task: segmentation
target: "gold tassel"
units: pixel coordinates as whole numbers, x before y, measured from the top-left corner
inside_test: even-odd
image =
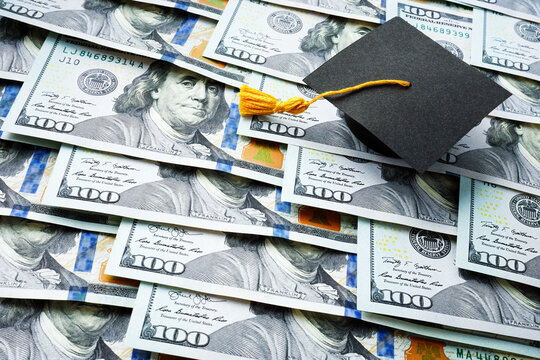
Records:
[[[259,115],[267,115],[286,112],[296,115],[305,111],[314,102],[326,96],[341,94],[360,89],[369,86],[391,84],[397,84],[406,87],[410,86],[410,82],[399,80],[379,80],[363,83],[355,86],[337,90],[324,92],[313,99],[308,101],[300,97],[294,97],[284,101],[277,100],[274,96],[252,88],[246,85],[242,86],[239,93],[240,100],[239,107],[240,116]]]

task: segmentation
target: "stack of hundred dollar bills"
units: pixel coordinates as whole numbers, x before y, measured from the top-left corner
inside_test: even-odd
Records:
[[[0,360],[196,359],[347,360],[540,360],[540,0],[14,0],[0,0]],[[401,160],[381,155],[356,139],[346,125],[343,113],[323,99],[303,113],[240,117],[238,89],[244,83],[282,99],[298,96],[309,99],[318,95],[301,80],[342,49],[393,17],[400,17],[513,94],[449,150],[429,171],[419,175]]]

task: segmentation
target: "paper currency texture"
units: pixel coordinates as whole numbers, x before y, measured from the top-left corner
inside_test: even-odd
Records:
[[[25,83],[5,125],[6,130],[17,133],[155,160],[191,166],[222,170],[280,186],[286,147],[235,135],[239,119],[237,90],[193,72],[163,61],[154,61],[133,55],[123,53],[67,37],[50,37],[44,46],[33,71]]]

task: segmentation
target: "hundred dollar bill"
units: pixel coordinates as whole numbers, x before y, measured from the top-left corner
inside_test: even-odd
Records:
[[[331,211],[288,203],[281,200],[281,188],[212,170],[191,168],[158,163],[75,147],[63,145],[44,199],[47,204],[81,210],[93,211],[149,221],[238,233],[280,237],[352,253],[356,247],[356,217]]]
[[[519,19],[480,9],[475,9],[473,16],[474,30],[471,63],[476,66],[520,76],[538,81],[540,80],[540,24]]]
[[[489,71],[483,71],[494,81],[501,86],[513,94],[489,114],[489,115],[506,119],[535,123],[540,123],[540,82],[517,76]]]
[[[118,220],[112,217],[97,214],[61,209],[44,205],[42,201],[43,195],[50,181],[52,171],[57,159],[58,151],[26,144],[3,140],[0,140],[0,215],[21,217],[92,231],[107,233],[115,233],[118,226]]]
[[[159,360],[158,354],[132,348],[126,343],[126,334],[131,311],[125,308],[71,301],[44,301],[21,299],[0,299],[0,358],[6,360],[38,359],[71,360],[75,359],[82,360],[102,359],[107,360]]]
[[[161,59],[233,86],[239,86],[246,81],[250,73],[235,67],[203,58],[202,53],[216,25],[216,21],[198,16],[184,11],[131,1],[113,0],[66,0],[60,4],[53,0],[45,0],[37,2],[30,0],[11,0],[0,2],[0,15],[54,32],[79,38],[122,51],[134,53],[156,59]]]
[[[227,6],[204,52],[204,56],[295,82],[303,83],[302,79],[342,49],[372,30],[375,24],[340,18],[251,0],[231,0]]]
[[[386,16],[385,5],[386,1],[382,0],[269,0],[268,2],[277,4],[286,7],[290,7],[316,11],[322,13],[327,14],[371,22],[379,24],[385,22]]]
[[[238,134],[271,141],[321,150],[337,154],[361,157],[365,159],[401,164],[403,161],[380,155],[358,140],[348,127],[345,114],[324,98],[311,105],[303,114],[294,115],[286,113],[278,113],[270,115],[257,115],[240,118]],[[312,99],[318,95],[313,89],[305,85],[284,81],[271,76],[253,73],[251,78],[250,85],[264,92],[272,93],[276,98],[286,99],[298,96],[308,99]]]
[[[536,0],[458,0],[460,1],[452,0],[447,0],[466,5],[483,8],[511,16],[536,22],[540,22],[540,3]]]
[[[457,248],[457,265],[461,268],[503,278],[537,287],[540,287],[540,199],[532,195],[521,193],[492,184],[473,180],[463,177],[461,181],[460,201]]]
[[[114,240],[114,236],[91,232],[13,217],[0,216],[0,291],[3,297],[56,300],[73,300],[129,307],[133,307],[138,287],[138,281],[119,278],[104,274]]]
[[[228,2],[228,0],[210,0],[212,1],[204,0],[133,0],[160,6],[171,7],[184,10],[191,13],[197,14],[213,19],[218,20],[221,16],[224,9]]]
[[[213,80],[163,61],[154,61],[66,37],[50,36],[46,41],[32,71],[24,84],[20,95],[14,104],[4,128],[10,132],[165,162],[221,170],[281,186],[286,146],[236,135],[239,118],[237,90]]]
[[[470,63],[472,37],[473,31],[473,22],[472,11],[468,11],[461,8],[456,9],[454,5],[450,4],[441,5],[437,3],[433,4],[424,2],[420,3],[412,1],[400,0],[388,0],[387,5],[387,18],[400,17],[449,51],[454,55],[465,62]]]
[[[540,294],[537,289],[530,286],[459,269],[455,264],[456,256],[456,238],[431,231],[379,222],[359,219],[358,231],[359,239],[358,251],[360,268],[358,274],[369,274],[370,282],[364,281],[358,283],[358,307],[363,310],[383,314],[415,319],[467,329],[523,339],[538,340],[540,335]]]
[[[533,360],[527,357],[529,350],[516,355],[438,340],[431,339],[354,319],[323,314],[213,296],[181,289],[152,284],[142,283],[137,298],[137,302],[129,325],[127,337],[129,343],[150,351],[182,355],[199,359],[321,359],[336,360],[340,359],[387,360],[433,359],[456,360],[477,357],[520,360]]]
[[[173,286],[191,290],[261,302],[271,304],[344,316],[356,309],[356,254],[336,251],[279,238],[216,232],[133,220],[124,220],[121,225],[106,270],[106,274]]]
[[[540,155],[538,151],[539,145],[537,140],[540,135],[540,125],[536,124],[486,117],[464,137],[449,150],[430,170],[435,171],[447,171],[469,177],[540,196]]]
[[[24,81],[41,46],[46,36],[46,32],[39,28],[30,26],[24,23],[16,21],[0,16],[0,79],[5,79],[19,81]]]
[[[451,234],[457,234],[457,212],[459,192],[459,179],[454,176],[428,172],[421,174],[416,173],[413,169],[374,162],[332,154],[310,149],[289,146],[289,161],[286,167],[282,198],[298,204],[318,207],[369,218],[399,223]]]

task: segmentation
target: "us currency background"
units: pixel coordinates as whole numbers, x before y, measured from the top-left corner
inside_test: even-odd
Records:
[[[42,198],[51,178],[51,174],[57,159],[58,151],[20,143],[16,143],[0,139],[0,215],[23,217],[35,220],[49,222],[61,225],[76,227],[90,231],[109,233],[115,233],[117,226],[117,219],[105,215],[91,214],[65,210],[43,205]]]
[[[239,120],[237,90],[173,65],[119,52],[71,38],[50,36],[44,45],[33,71],[26,81],[3,129],[16,133],[149,159],[199,167],[223,170],[280,186],[286,149],[282,146],[236,135],[235,130]],[[148,101],[145,96],[150,92],[158,92]],[[159,77],[158,85],[151,81]]]
[[[356,309],[356,254],[349,254],[278,238],[216,232],[161,224],[124,220],[120,226],[106,270],[107,274],[146,281],[224,296],[240,298],[277,305],[344,316],[351,309]]]
[[[539,24],[479,9],[474,9],[474,21],[473,50],[471,60],[472,64],[480,67],[529,78],[536,81],[540,81],[540,45]]]
[[[37,55],[46,35],[46,31],[6,18],[0,16],[0,79],[5,79],[19,81],[23,81],[29,71],[34,59]]]
[[[379,24],[384,22],[386,18],[385,1],[380,0],[366,1],[329,0],[270,0],[269,2],[284,6],[303,9],[310,10],[337,16],[371,22]]]
[[[20,218],[1,216],[0,221],[0,289],[3,297],[56,300],[73,300],[127,307],[133,307],[139,282],[106,275],[105,270],[114,241],[114,236],[83,231],[76,229],[38,222]]]
[[[215,20],[204,18],[179,9],[173,9],[135,2],[123,2],[119,0],[69,0],[60,5],[52,0],[46,0],[38,3],[28,0],[15,0],[11,2],[1,2],[0,15],[61,34],[72,36],[123,51],[156,59],[162,59],[234,86],[240,86],[242,82],[246,81],[249,73],[230,65],[201,58],[202,53],[216,25]]]
[[[201,0],[173,1],[175,0],[134,0],[136,1],[162,6],[175,8],[184,10],[188,12],[201,15],[218,21],[224,9],[228,2],[228,0],[215,0],[211,1]]]
[[[0,358],[5,359],[21,359],[29,353],[35,358],[64,359],[85,358],[115,360],[126,360],[139,359],[158,360],[158,354],[135,349],[129,346],[126,341],[126,333],[131,311],[125,308],[77,302],[57,301],[44,301],[21,299],[0,299]],[[67,337],[74,340],[73,347],[69,348]],[[85,349],[83,353],[79,348]]]
[[[86,149],[64,145],[60,151],[59,159],[44,199],[45,203],[53,203],[63,207],[99,212],[149,221],[162,222],[213,230],[281,237],[348,252],[356,245],[356,218],[350,215],[283,202],[281,198],[281,188],[209,170],[164,165]]]
[[[358,307],[369,311],[430,322],[524,339],[537,340],[540,329],[537,319],[539,314],[537,307],[530,306],[538,301],[538,291],[533,287],[481,274],[477,274],[458,269],[455,264],[456,254],[456,238],[425,230],[379,222],[359,219],[359,226],[359,274],[369,274],[371,282],[364,281],[358,284]],[[369,243],[369,251],[362,250]]]
[[[459,187],[457,178],[447,175],[426,173],[418,174],[411,169],[383,164],[327,153],[305,148],[299,148],[291,146],[289,150],[289,160],[286,170],[283,195],[283,199],[300,204],[325,208],[368,218],[383,220],[404,224],[414,224],[422,228],[457,235],[457,203]]]
[[[451,4],[443,3],[442,5],[437,3],[433,4],[402,0],[389,0],[387,4],[388,18],[399,17],[403,19],[420,31],[442,46],[454,55],[465,62],[470,63],[472,36],[473,30],[473,26],[472,11],[461,8],[457,8]]]
[[[457,265],[462,268],[483,273],[534,286],[540,288],[540,240],[538,236],[538,229],[540,225],[540,201],[537,197],[485,182],[462,178],[461,182],[457,253]]]
[[[536,22],[540,22],[540,4],[534,0],[523,0],[519,1],[509,0],[492,0],[488,1],[480,0],[448,0],[450,1],[466,5],[488,9],[497,12],[519,18]]]
[[[313,12],[309,12],[261,2],[248,0],[231,0],[228,4],[215,30],[216,36],[212,36],[204,52],[204,56],[298,83],[303,83],[302,79],[327,60],[355,40],[360,38],[373,29],[375,24],[350,20],[346,20]],[[322,47],[317,41],[308,39],[309,29],[322,28],[342,27],[343,41]],[[330,37],[330,29],[322,33],[328,32]]]
[[[433,340],[355,320],[297,310],[268,306],[252,302],[232,300],[154,284],[142,283],[133,316],[130,321],[127,338],[129,343],[135,343],[142,348],[153,348],[165,353],[176,354],[181,353],[199,359],[237,359],[241,358],[260,359],[307,358],[346,359],[414,359],[423,355],[452,360],[475,356],[509,358],[514,355],[454,344],[439,340]],[[320,345],[333,330],[335,338],[347,341],[327,343],[324,347]],[[319,328],[324,332],[314,333],[313,327],[323,323]],[[524,354],[515,359],[530,360]],[[180,335],[172,337],[172,333]]]

